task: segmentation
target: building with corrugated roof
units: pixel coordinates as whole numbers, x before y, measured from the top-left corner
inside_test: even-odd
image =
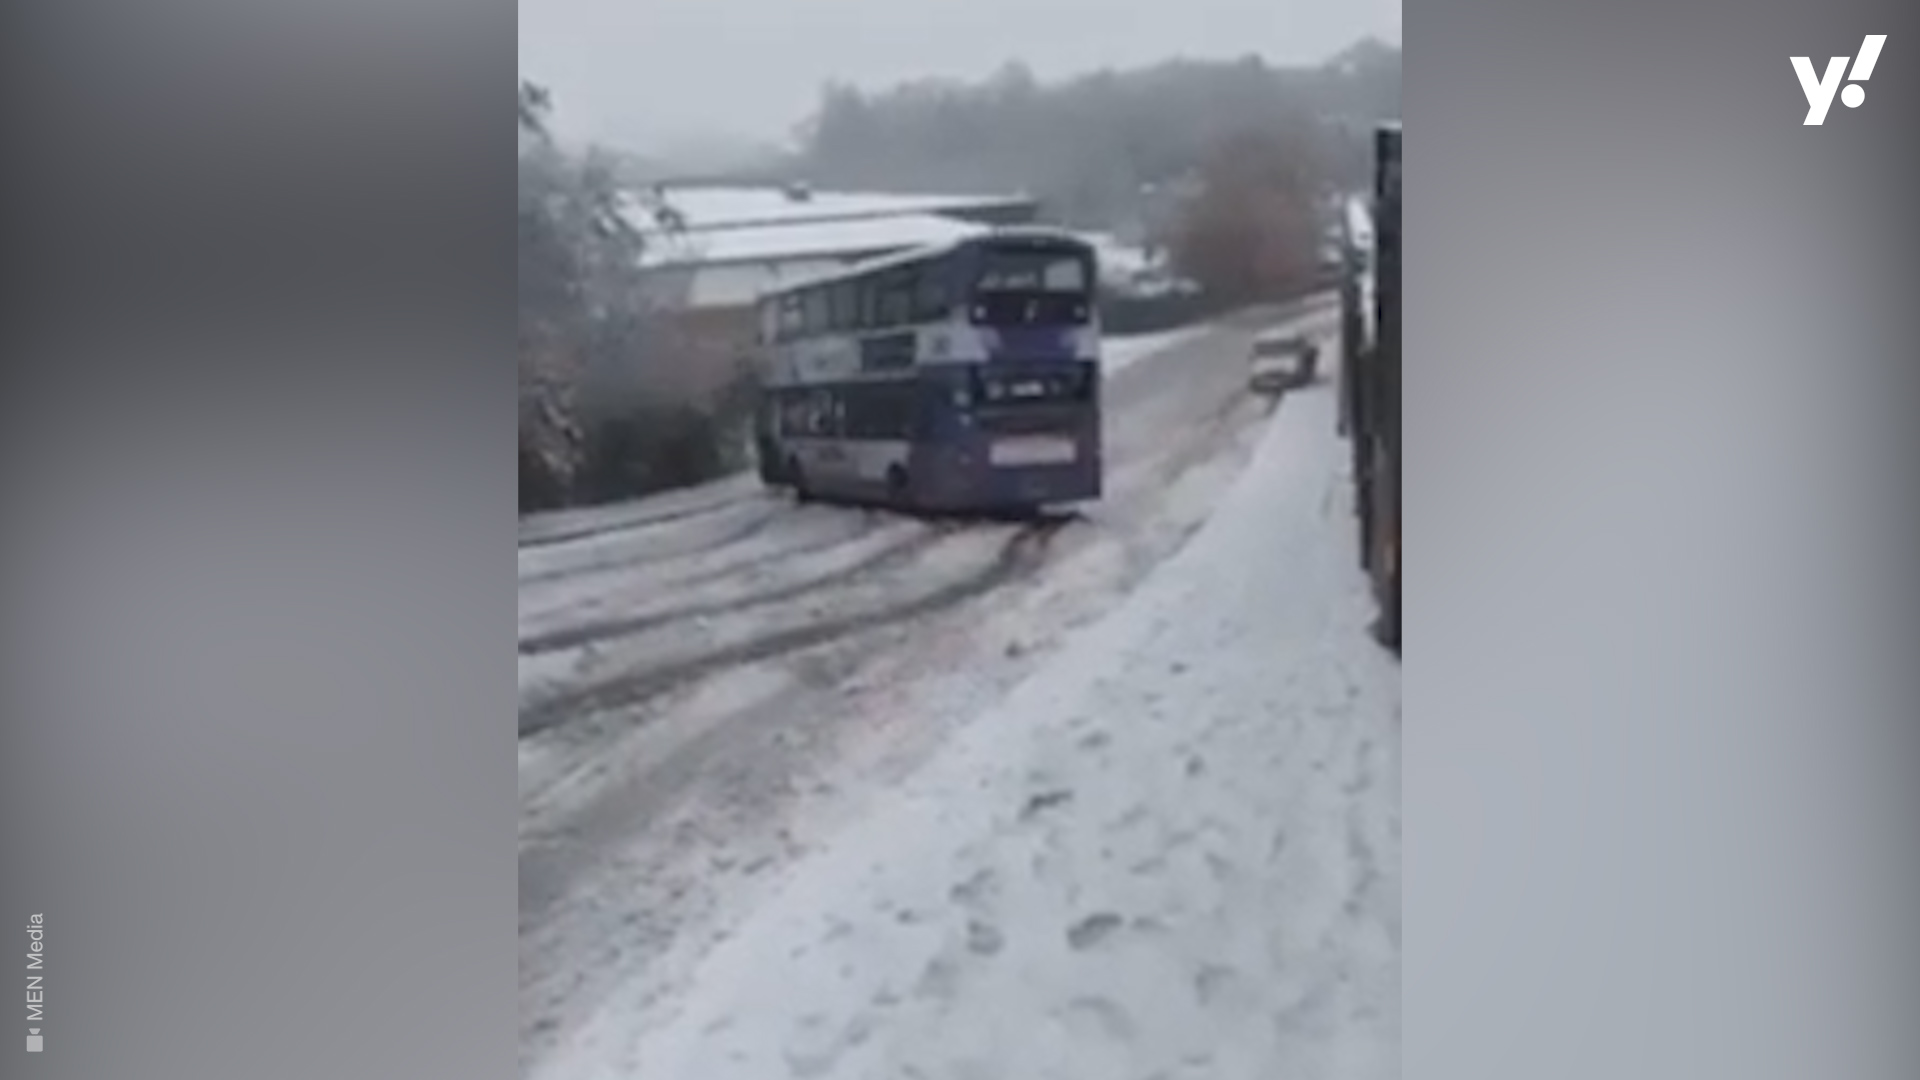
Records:
[[[666,299],[686,308],[749,306],[761,292],[802,276],[831,270],[868,257],[961,239],[995,225],[1031,223],[1038,217],[1038,203],[1029,197],[826,192],[795,184],[786,188],[702,187],[656,189],[628,197],[628,215],[646,242],[646,260]]]

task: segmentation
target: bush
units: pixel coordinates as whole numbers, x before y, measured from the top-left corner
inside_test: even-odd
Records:
[[[578,159],[561,152],[546,135],[546,92],[523,82],[519,110],[519,476],[521,512],[612,501],[709,480],[741,467],[751,396],[741,388],[743,372],[728,372],[726,357],[672,331],[669,320],[649,305],[640,275],[641,238],[627,220],[620,187],[609,161],[592,153]]]
[[[700,401],[641,401],[627,407],[594,414],[585,424],[581,467],[572,487],[570,502],[580,506],[634,498],[717,479],[743,469],[748,464],[747,451],[755,393],[752,377],[742,368],[720,392]]]
[[[668,489],[700,483],[726,474],[731,469],[724,453],[723,424],[713,413],[686,404],[637,410],[625,416],[607,418],[590,427],[586,435],[582,466],[574,484],[573,502],[588,505],[638,497]]]

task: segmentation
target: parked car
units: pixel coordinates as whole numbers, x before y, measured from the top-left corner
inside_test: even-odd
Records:
[[[1310,384],[1317,379],[1318,348],[1314,341],[1300,333],[1269,330],[1256,337],[1250,351],[1251,381],[1255,386],[1285,388]]]

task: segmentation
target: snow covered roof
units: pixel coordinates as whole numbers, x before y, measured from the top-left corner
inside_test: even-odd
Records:
[[[1143,248],[1125,243],[1109,233],[1093,232],[1079,234],[1081,239],[1090,244],[1096,252],[1102,279],[1109,282],[1129,281],[1135,275],[1154,269],[1156,265]]]
[[[805,221],[760,227],[650,236],[647,260],[649,265],[765,262],[864,255],[952,242],[987,231],[987,226],[932,214],[903,214],[890,216],[820,221]]]
[[[644,233],[660,232],[660,225],[647,204],[657,200],[677,213],[681,230],[700,232],[754,228],[776,225],[893,216],[960,213],[1031,205],[1032,200],[1023,196],[994,196],[812,191],[801,188],[704,186],[700,187],[673,187],[629,198],[629,216]]]
[[[874,250],[870,255],[846,259],[843,265],[828,273],[794,278],[792,284],[825,284],[848,273],[864,274],[923,258],[941,249],[975,237],[990,235],[997,237],[1033,240],[1065,240],[1086,243],[1088,239],[1083,235],[1063,228],[1047,225],[988,226],[937,217],[933,219],[959,228],[948,235],[909,245],[900,245],[889,250]]]
[[[1033,207],[1028,197],[811,191],[803,188],[701,186],[668,188],[627,194],[623,200],[625,214],[647,243],[646,265],[655,266],[850,258],[952,242],[983,231],[981,225],[962,220],[961,215]],[[663,213],[671,213],[672,222],[662,222]]]

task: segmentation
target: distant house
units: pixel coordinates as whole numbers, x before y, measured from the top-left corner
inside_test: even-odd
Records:
[[[732,350],[750,343],[754,333],[753,306],[760,294],[799,278],[830,271],[864,258],[965,238],[999,225],[1031,223],[1038,218],[1039,204],[1029,197],[830,192],[794,185],[783,188],[697,186],[657,188],[629,195],[626,213],[646,242],[646,278],[657,299],[676,312],[680,326],[715,348]]]
[[[1168,262],[1165,250],[1155,246],[1130,243],[1111,233],[1091,232],[1081,234],[1094,248],[1098,259],[1101,288],[1110,300],[1118,301],[1151,299],[1170,296],[1192,295],[1200,290],[1197,284],[1176,274]]]

